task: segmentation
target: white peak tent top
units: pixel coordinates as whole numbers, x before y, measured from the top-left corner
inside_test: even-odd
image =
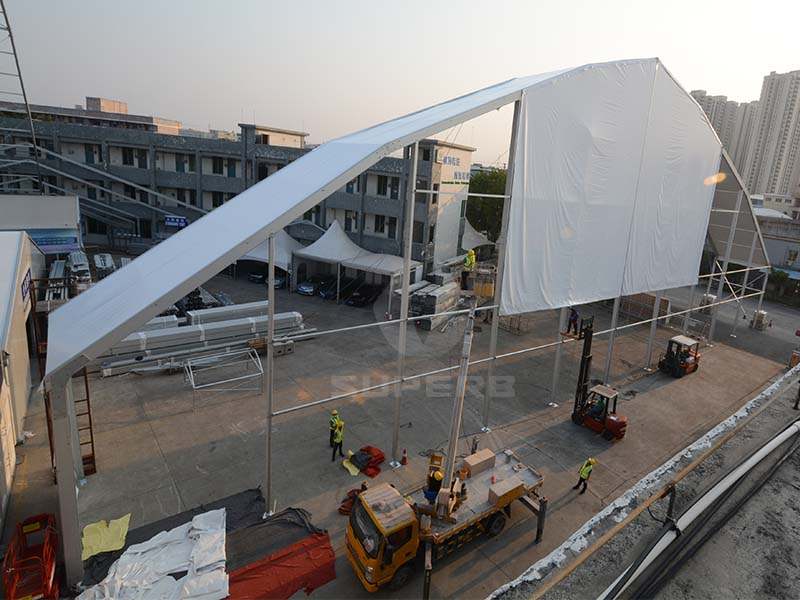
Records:
[[[112,274],[50,315],[47,372],[51,380],[57,373],[60,381],[138,328],[181,297],[260,244],[382,158],[410,144],[515,101],[523,102],[513,165],[512,215],[506,250],[508,265],[503,291],[503,312],[560,306],[576,297],[586,301],[619,295],[623,278],[641,284],[634,269],[615,266],[605,283],[599,261],[649,270],[645,281],[669,288],[674,274],[683,285],[692,266],[696,277],[703,237],[697,242],[696,229],[705,227],[713,186],[704,187],[701,180],[717,171],[721,146],[700,107],[676,84],[656,58],[586,65],[507,81],[328,142],[245,191]],[[685,239],[688,245],[678,269],[664,277],[650,270],[657,252]],[[613,213],[613,226],[636,217],[637,227],[621,236],[617,228],[601,231],[587,227],[592,223],[607,225],[609,220],[598,218],[603,209]],[[699,203],[690,213],[704,224],[693,225],[676,213],[673,194],[686,195],[685,203]],[[595,268],[580,268],[580,253],[589,250],[583,260]],[[539,291],[530,302],[523,299],[527,290]],[[676,234],[685,225],[690,236]]]
[[[297,250],[302,249],[303,245],[288,234],[285,230],[281,229],[275,235],[275,266],[280,268],[287,272],[291,270],[292,258],[292,253]],[[267,240],[246,253],[239,259],[268,263],[270,262],[269,249],[269,242]]]
[[[366,250],[360,247],[350,239],[337,220],[334,220],[322,236],[310,245],[293,251],[295,256],[311,260],[335,264],[364,255],[371,254]]]
[[[481,233],[476,230],[466,218],[465,219],[464,230],[460,247],[466,250],[472,249],[486,245],[494,245],[494,243]]]

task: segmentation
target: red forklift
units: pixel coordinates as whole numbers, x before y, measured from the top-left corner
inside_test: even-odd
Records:
[[[617,391],[606,385],[598,384],[590,388],[590,379],[592,355],[591,350],[593,334],[593,317],[581,320],[580,331],[578,338],[584,341],[579,374],[572,417],[574,423],[588,428],[602,435],[605,440],[620,440],[624,438],[627,427],[627,417],[617,413],[617,407],[618,395]]]
[[[692,373],[696,371],[699,367],[701,357],[699,351],[699,342],[696,340],[683,335],[677,335],[669,340],[666,352],[660,358],[658,364],[659,370],[672,376],[672,377],[679,378]]]

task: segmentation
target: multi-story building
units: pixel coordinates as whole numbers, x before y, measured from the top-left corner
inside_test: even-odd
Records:
[[[731,157],[737,169],[741,172],[745,166],[747,151],[755,129],[758,102],[740,103],[733,101],[722,95],[709,96],[705,90],[692,90],[691,95],[704,110],[721,141]]]
[[[778,212],[792,219],[800,219],[800,198],[795,198],[791,196],[771,194],[754,194],[750,196],[753,206],[773,210]]]
[[[62,118],[62,108],[47,112],[48,107],[37,107],[34,120],[38,145],[48,150],[40,158],[44,178],[51,192],[77,195],[82,201],[82,221],[85,243],[143,250],[216,207],[310,151],[305,144],[306,133],[243,123],[235,140],[228,136],[202,136],[159,133],[151,122],[136,120],[128,127],[130,115],[118,112],[90,122]],[[386,157],[307,213],[305,222],[291,226],[290,232],[302,241],[314,241],[335,218],[355,242],[370,251],[397,254],[402,253],[404,159]],[[472,148],[426,139],[419,146],[417,190],[413,226],[413,258],[425,264],[428,269],[458,254],[459,234],[465,213],[466,196],[453,194],[468,190]],[[19,113],[7,107],[0,114],[0,133],[7,144],[23,144],[31,141]],[[18,192],[34,188],[31,181],[18,181],[21,173],[34,174],[35,165],[25,164],[0,170],[6,191]],[[18,147],[9,151],[21,158],[30,157],[30,149]]]
[[[800,70],[783,74],[772,73],[764,78],[759,105],[757,132],[748,150],[746,181],[749,190],[754,193],[800,196]]]

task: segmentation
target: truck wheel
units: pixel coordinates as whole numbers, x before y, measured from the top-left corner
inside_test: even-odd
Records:
[[[413,574],[414,569],[410,564],[406,564],[398,568],[391,580],[388,587],[392,591],[397,591],[407,584]]]
[[[614,434],[610,431],[608,429],[604,429],[602,433],[602,437],[606,440],[610,441],[614,439]]]
[[[504,514],[500,512],[496,513],[489,519],[486,530],[487,534],[487,537],[494,537],[500,533],[504,528],[506,522],[506,518]]]

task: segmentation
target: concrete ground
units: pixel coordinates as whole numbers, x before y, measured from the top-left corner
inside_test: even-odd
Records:
[[[621,443],[611,444],[569,421],[580,354],[580,343],[564,343],[559,388],[551,395],[554,348],[497,360],[498,397],[491,407],[490,433],[481,435],[485,365],[473,368],[464,411],[462,453],[473,435],[479,435],[481,446],[499,450],[510,447],[546,476],[543,491],[551,500],[544,543],[534,545],[535,520],[517,508],[507,530],[495,539],[477,541],[439,566],[432,579],[435,597],[483,597],[554,548],[595,512],[652,469],[735,410],[781,369],[795,342],[785,337],[793,317],[769,306],[776,317],[775,327],[761,334],[741,326],[735,341],[721,323],[718,327],[721,343],[705,350],[700,371],[679,381],[643,371],[649,325],[634,327],[617,334],[610,379],[621,391],[620,411],[629,417],[628,435]],[[265,475],[265,402],[256,391],[224,394],[193,393],[180,374],[127,375],[91,381],[98,473],[87,478],[78,498],[82,524],[132,513],[131,528],[263,483]],[[317,524],[328,529],[337,554],[337,580],[314,593],[321,597],[367,597],[343,555],[345,519],[335,511],[348,490],[362,483],[329,458],[327,414],[335,405],[345,422],[345,447],[355,450],[369,443],[390,453],[393,398],[389,389],[276,418],[273,425],[273,497],[278,507],[301,506],[311,511]],[[275,408],[280,409],[379,383],[396,375],[396,324],[298,342],[292,355],[275,358]],[[427,460],[420,454],[446,444],[455,375],[447,374],[406,383],[403,390],[400,447],[409,449],[410,464],[394,472],[387,467],[375,481],[390,481],[402,489],[421,483]],[[38,435],[23,446],[7,520],[10,524],[35,512],[55,511],[55,488],[50,475],[46,428],[40,401],[33,401],[25,427]],[[275,309],[301,311],[308,326],[322,330],[384,320],[385,299],[364,310],[278,290]],[[409,328],[407,376],[457,364],[465,324],[462,317],[441,333]],[[557,330],[556,311],[537,314],[533,331],[522,335],[501,331],[497,351],[504,353],[553,341]],[[205,286],[211,291],[225,291],[236,303],[264,298],[264,287],[218,276]],[[590,454],[599,458],[589,493],[578,497],[571,491],[579,464]],[[600,304],[579,308],[583,316],[594,314],[598,332],[610,324],[610,305]],[[600,377],[606,358],[606,337],[595,338],[593,376]],[[489,326],[483,325],[475,340],[473,359],[488,355]],[[651,363],[676,331],[660,326]],[[418,576],[399,596],[418,597],[422,579]],[[683,291],[677,290],[673,303],[677,309]]]

